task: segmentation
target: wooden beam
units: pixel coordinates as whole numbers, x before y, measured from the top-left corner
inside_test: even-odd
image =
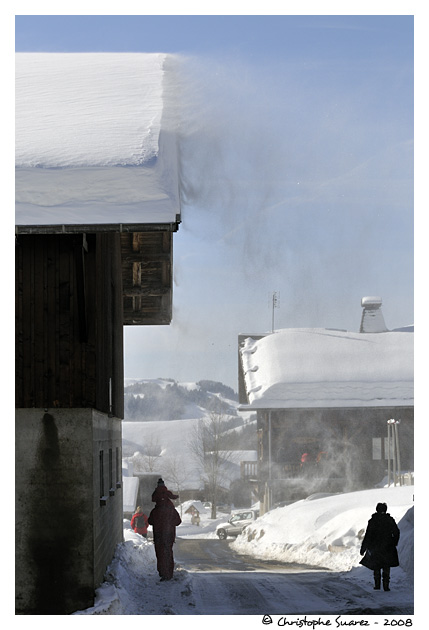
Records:
[[[75,249],[76,288],[77,294],[78,315],[79,327],[80,341],[86,343],[88,339],[87,312],[86,303],[85,274],[85,252],[87,248],[85,235],[79,236],[74,243]]]
[[[123,287],[123,296],[134,297],[134,296],[153,297],[161,297],[170,293],[171,287],[167,286],[165,287],[156,285],[158,286],[150,287],[139,286],[131,287]]]
[[[165,253],[161,252],[154,252],[150,253],[146,252],[136,253],[138,252],[122,253],[122,264],[126,263],[131,264],[135,262],[146,263],[159,263],[168,262],[171,260],[171,256],[169,252]]]

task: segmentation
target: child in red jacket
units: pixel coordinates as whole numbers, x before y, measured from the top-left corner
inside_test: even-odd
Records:
[[[131,520],[131,528],[137,533],[138,533],[147,539],[148,521],[148,517],[144,514],[141,506],[136,507],[136,511]]]

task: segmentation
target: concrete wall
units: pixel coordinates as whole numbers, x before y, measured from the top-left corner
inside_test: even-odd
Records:
[[[93,470],[92,474],[93,492],[93,515],[94,583],[97,587],[103,580],[106,568],[112,559],[117,543],[123,540],[123,506],[122,483],[122,447],[121,421],[114,417],[107,417],[102,413],[93,411]],[[100,499],[99,466],[100,451],[103,451],[104,465],[104,498]],[[109,452],[112,448],[112,469],[109,473]]]
[[[67,614],[92,605],[94,600],[94,590],[103,579],[104,572],[113,555],[116,544],[122,540],[122,489],[116,486],[116,448],[119,448],[119,466],[121,466],[121,421],[91,409],[16,409],[16,614]],[[100,451],[104,453],[104,482],[107,497],[100,502],[100,477],[99,473]],[[109,492],[109,448],[115,454],[113,458],[114,492]]]

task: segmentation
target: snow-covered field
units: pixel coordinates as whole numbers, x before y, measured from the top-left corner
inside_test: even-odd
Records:
[[[339,572],[339,590],[345,577],[372,593],[372,572],[359,565],[359,551],[361,538],[377,502],[384,501],[388,504],[388,510],[398,523],[401,533],[398,549],[401,566],[392,570],[392,596],[396,605],[409,610],[413,607],[414,527],[414,486],[395,487],[391,487],[327,496],[313,496],[285,507],[273,510],[261,517],[236,540],[231,539],[231,547],[238,552],[260,558],[309,564]],[[160,584],[157,570],[153,544],[132,531],[128,521],[124,521],[124,542],[118,545],[115,557],[108,570],[105,583],[98,588],[94,607],[74,614],[83,615],[167,615],[205,615],[204,610],[196,610],[192,595],[199,575],[178,566],[173,581]],[[217,524],[226,519],[224,515],[212,522],[207,514],[202,514],[200,526],[191,525],[190,516],[184,514],[182,524],[176,529],[179,538],[214,538]],[[225,602],[225,614],[234,614],[230,602]],[[309,604],[308,599],[302,603],[304,609]],[[356,608],[362,605],[356,599]]]
[[[209,417],[209,410],[190,402],[186,407],[181,417],[177,419],[166,420],[140,421],[122,421],[123,455],[125,460],[130,461],[135,453],[147,454],[148,449],[157,454],[151,461],[151,469],[162,474],[169,488],[176,491],[175,484],[179,475],[181,481],[180,486],[182,490],[189,489],[196,490],[204,488],[204,472],[200,462],[196,457],[191,444],[195,439],[197,427],[200,421]],[[255,453],[247,451],[240,451],[235,455],[228,455],[228,481],[239,478],[240,474],[240,460],[254,460]],[[158,385],[162,390],[171,387],[173,383],[182,388],[188,390],[201,389],[197,383],[190,382],[186,383],[163,379],[126,379],[126,385],[149,382]],[[228,407],[237,408],[238,402],[224,397],[219,394],[209,394],[214,400],[218,400]],[[240,413],[241,419],[249,423],[252,413]],[[237,432],[243,430],[243,425],[226,431]],[[175,469],[175,479],[171,477],[171,467]],[[229,415],[225,414],[224,420],[229,421]],[[145,473],[150,469],[144,468]],[[180,466],[180,473],[176,470]]]
[[[145,452],[145,445],[150,444],[159,450],[160,455],[155,464],[156,470],[165,477],[168,486],[172,485],[165,471],[165,463],[173,458],[179,458],[182,464],[183,480],[182,488],[199,488],[201,484],[202,471],[189,446],[189,440],[199,419],[191,418],[178,420],[145,422],[122,422],[122,433],[124,448],[129,447],[129,453],[136,451]]]

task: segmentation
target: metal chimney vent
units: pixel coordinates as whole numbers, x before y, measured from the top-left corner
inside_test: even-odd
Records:
[[[370,296],[362,298],[361,303],[363,310],[360,328],[360,333],[374,333],[387,332],[388,330],[385,324],[384,318],[381,309],[382,301],[381,297]]]

